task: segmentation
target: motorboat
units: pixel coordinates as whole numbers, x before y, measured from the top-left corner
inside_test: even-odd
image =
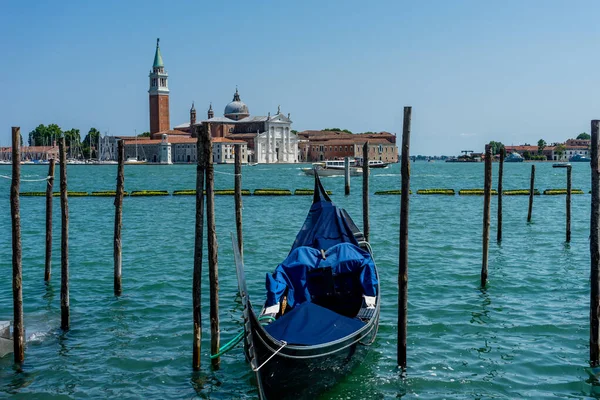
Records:
[[[524,160],[524,159],[520,154],[516,152],[511,152],[504,160],[504,162],[523,162]]]
[[[308,168],[302,168],[302,171],[307,175],[314,175],[316,170],[319,176],[344,176],[345,172],[345,164],[344,160],[328,160],[323,162],[317,162],[312,164],[312,167]],[[353,166],[351,162],[350,167],[350,176],[361,176],[363,172],[362,167]]]
[[[570,163],[571,162],[591,162],[591,158],[585,156],[581,154],[576,154],[569,158]]]

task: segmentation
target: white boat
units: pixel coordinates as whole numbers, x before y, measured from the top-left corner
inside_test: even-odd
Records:
[[[307,175],[315,176],[313,175],[316,170],[319,176],[344,176],[345,172],[344,160],[326,160],[328,161],[313,163],[311,168],[302,168],[302,171]],[[361,167],[352,166],[351,162],[350,171],[350,176],[361,176],[363,172]]]
[[[368,165],[369,163],[369,168],[387,168],[389,163],[386,163],[380,160],[369,160]]]
[[[138,160],[137,158],[133,157],[128,157],[124,163],[125,164],[130,164],[128,165],[135,164],[145,164],[148,162],[145,160]]]

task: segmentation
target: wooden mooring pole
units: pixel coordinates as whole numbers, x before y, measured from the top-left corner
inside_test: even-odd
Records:
[[[216,233],[214,195],[214,173],[211,134],[209,124],[207,128],[204,132],[205,136],[205,148],[204,146],[206,165],[206,200],[208,257],[209,271],[210,299],[211,344],[211,354],[218,354],[220,343],[218,294],[219,290],[218,275],[218,246]],[[218,369],[220,365],[220,357],[211,358],[211,363],[214,369]]]
[[[115,208],[114,237],[114,295],[119,297],[122,293],[122,243],[121,239],[122,221],[122,210],[124,191],[124,143],[121,139],[118,143],[118,159],[117,180],[114,204]]]
[[[363,234],[366,241],[368,242],[370,234],[369,213],[369,162],[368,164],[369,158],[368,152],[369,150],[369,143],[370,142],[366,141],[363,146],[363,167],[362,165],[363,173]]]
[[[489,245],[490,223],[491,184],[492,178],[492,154],[490,145],[486,145],[485,160],[484,196],[483,225],[483,241],[482,258],[481,281],[481,287],[485,288],[488,276],[488,259]]]
[[[12,230],[12,270],[13,274],[12,278],[13,298],[13,340],[14,362],[19,365],[24,362],[24,333],[23,310],[22,285],[22,254],[21,233],[20,210],[19,194],[20,188],[20,140],[21,136],[19,127],[12,127],[12,178],[10,195]]]
[[[69,290],[69,275],[68,252],[68,223],[69,219],[68,210],[67,183],[66,144],[64,135],[59,142],[60,172],[60,189],[61,211],[61,294],[60,298],[61,310],[61,330],[68,331],[70,327],[70,313]]]
[[[410,136],[412,107],[404,107],[404,113],[401,158],[401,194],[400,217],[399,254],[399,260],[398,283],[399,290],[398,297],[398,337],[397,362],[404,372],[407,367],[407,341],[408,271],[408,233],[409,211],[410,175]]]
[[[46,190],[46,226],[45,259],[45,269],[44,278],[45,282],[49,282],[51,278],[52,241],[52,225],[53,203],[53,188],[55,169],[55,159],[53,158],[49,160],[48,178]]]
[[[527,220],[528,223],[531,222],[532,215],[532,211],[534,196],[535,171],[535,165],[531,165],[531,170],[530,187],[529,202]]]
[[[350,193],[350,166],[349,157],[345,157],[344,160],[344,167],[345,187],[345,195],[349,195]]]
[[[241,150],[242,148],[240,144],[235,144],[235,152],[234,159],[235,163],[234,174],[235,174],[234,181],[234,196],[235,208],[236,230],[240,255],[243,261],[243,242],[242,219],[242,157]]]
[[[571,197],[572,179],[571,181],[572,173],[572,169],[571,165],[567,165],[567,183],[566,206],[566,242],[569,243],[571,239]]]
[[[497,198],[498,196],[497,203],[497,241],[499,244],[502,240],[502,207],[503,193],[502,195],[503,187],[503,171],[504,159],[506,154],[505,151],[506,151],[504,147],[500,148],[500,155],[499,164]]]
[[[205,124],[200,128],[196,127],[197,143],[197,164],[196,187],[196,204],[195,227],[194,259],[193,276],[193,289],[192,293],[193,301],[193,322],[194,326],[193,333],[193,369],[197,371],[200,370],[201,362],[201,345],[202,331],[201,308],[201,288],[202,266],[203,242],[204,212],[204,197],[203,192],[204,188],[205,166],[205,135],[200,132],[200,129],[207,129]]]
[[[600,155],[599,142],[600,120],[591,120],[591,206],[590,241],[591,269],[590,267],[590,315],[590,363],[591,367],[596,367],[600,365],[600,256]]]

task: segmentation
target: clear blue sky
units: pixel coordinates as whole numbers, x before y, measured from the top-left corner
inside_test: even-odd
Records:
[[[0,18],[0,88],[0,145],[9,145],[10,126],[21,126],[24,137],[39,124],[57,123],[64,129],[79,128],[84,136],[91,126],[114,135],[128,135],[149,130],[148,103],[148,73],[152,65],[156,38],[160,36],[162,53],[169,76],[171,127],[189,120],[190,102],[195,101],[199,117],[204,118],[210,101],[219,116],[232,97],[236,84],[252,115],[275,113],[279,104],[283,113],[290,113],[296,130],[338,127],[355,131],[389,131],[401,134],[403,106],[413,105],[412,154],[458,154],[461,149],[482,150],[485,143],[494,140],[509,144],[563,141],[589,129],[590,120],[600,116],[600,1],[519,1],[337,1],[270,2],[266,1],[108,1],[87,2],[75,1],[45,2],[4,1]]]

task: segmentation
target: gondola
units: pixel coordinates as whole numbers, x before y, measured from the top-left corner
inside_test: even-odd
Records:
[[[247,360],[254,371],[260,399],[296,399],[311,398],[331,387],[363,360],[369,347],[375,340],[378,328],[380,311],[380,296],[378,275],[369,244],[345,210],[334,205],[321,184],[318,174],[315,174],[315,186],[312,206],[288,256],[272,273],[267,273],[266,285],[267,299],[258,315],[248,296],[243,264],[236,239],[232,233],[232,241],[243,313],[244,333],[244,349]]]

